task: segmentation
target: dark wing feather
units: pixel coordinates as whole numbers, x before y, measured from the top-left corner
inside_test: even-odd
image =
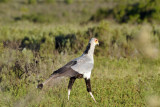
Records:
[[[61,76],[70,77],[78,77],[76,78],[82,77],[82,75],[72,69],[71,66],[72,66],[78,63],[76,62],[78,61],[72,61],[68,63],[64,66],[57,70],[53,72],[49,78],[41,84],[40,84],[36,87],[42,89],[45,84],[49,82],[49,81],[58,77],[63,77]]]
[[[51,75],[57,75],[58,73],[59,76],[63,76],[70,77],[77,76],[79,73],[72,69],[71,66],[75,65],[76,63],[77,65],[77,61],[71,61],[59,69],[53,72]]]

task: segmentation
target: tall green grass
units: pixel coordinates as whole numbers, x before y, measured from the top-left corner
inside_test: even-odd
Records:
[[[7,25],[0,27],[0,78],[0,106],[28,106],[35,106],[122,106],[120,107],[129,106],[159,106],[160,90],[159,84],[160,80],[160,75],[159,68],[160,64],[159,53],[159,35],[158,31],[159,27],[158,25],[153,26],[147,25],[139,25],[139,26],[127,24],[121,25],[109,22],[103,21],[98,24],[85,26],[69,25],[64,25],[57,27],[51,27],[51,25],[46,25],[45,27],[35,24],[30,28],[30,24],[23,28],[21,24],[16,27]],[[36,88],[37,84],[47,79],[52,72],[65,64],[69,61],[81,55],[91,37],[99,38],[100,46],[96,46],[94,60],[95,58],[95,65],[91,77],[92,91],[97,101],[96,105],[86,90],[84,79],[77,79],[73,87],[69,102],[67,99],[67,86],[69,79],[65,78],[52,81],[43,89],[39,90]]]

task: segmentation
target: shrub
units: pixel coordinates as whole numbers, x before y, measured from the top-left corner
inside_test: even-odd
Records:
[[[74,0],[65,0],[65,3],[68,4],[72,4]]]
[[[36,23],[40,23],[49,22],[53,21],[53,17],[48,15],[40,14],[31,14],[29,15],[23,15],[20,17],[15,17],[14,20],[17,21],[22,20],[26,20]]]
[[[28,0],[28,4],[36,4],[37,2],[37,0]]]
[[[56,1],[54,0],[45,0],[46,3],[54,3]]]
[[[70,50],[74,48],[76,44],[76,36],[73,34],[67,34],[69,35],[64,36],[66,35],[59,35],[55,37],[55,48],[60,52],[64,50],[65,49],[69,51]]]
[[[3,43],[0,43],[0,56],[3,52],[4,48]]]
[[[122,23],[131,22],[136,23],[140,23],[145,21],[152,22],[155,20],[156,21],[160,21],[160,14],[159,16],[160,11],[159,4],[160,4],[159,0],[147,0],[145,1],[139,1],[135,3],[131,4],[122,4],[118,5],[115,7],[111,9],[99,9],[96,13],[96,14],[91,17],[90,20],[91,21],[99,21],[103,19],[105,19],[111,17],[117,21],[117,22]]]
[[[0,3],[5,3],[10,1],[12,0],[0,0]]]
[[[45,42],[45,38],[41,38],[29,37],[24,37],[24,38],[21,43],[20,47],[21,49],[25,48],[30,49],[35,51],[39,51],[40,49],[40,45]]]

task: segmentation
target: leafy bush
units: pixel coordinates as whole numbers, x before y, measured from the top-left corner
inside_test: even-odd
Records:
[[[98,38],[101,46],[96,48],[97,50],[95,54],[98,56],[104,56],[119,57],[117,58],[124,57],[138,56],[139,52],[137,52],[137,48],[134,42],[136,38],[136,32],[139,32],[138,28],[133,29],[130,31],[126,29],[130,29],[127,27],[123,26],[119,28],[110,28],[112,27],[108,22],[102,21],[99,25],[92,27],[88,28],[88,30],[81,32],[80,31],[75,33],[70,32],[68,33],[59,32],[60,29],[57,29],[56,33],[52,32],[53,31],[46,32],[42,32],[38,33],[39,31],[33,33],[33,31],[29,31],[31,32],[26,34],[26,35],[21,41],[20,45],[18,45],[18,44],[14,46],[13,42],[11,42],[12,46],[9,45],[7,46],[13,49],[18,49],[17,46],[23,50],[25,48],[34,51],[39,52],[43,57],[47,53],[53,53],[57,52],[62,53],[60,52],[76,53],[80,51],[78,50],[84,50],[90,38],[94,37]],[[158,33],[156,29],[155,31],[154,37],[154,41],[156,44],[159,40],[155,38],[160,38]],[[152,46],[151,44],[150,47]]]
[[[56,1],[54,0],[45,0],[46,3],[54,3]]]
[[[37,0],[28,0],[28,4],[36,4],[37,2]]]
[[[27,48],[35,51],[39,51],[40,49],[40,45],[45,42],[45,38],[36,38],[32,37],[28,38],[30,37],[25,37],[22,41],[20,47],[20,48],[24,49],[22,48]]]
[[[66,4],[72,4],[74,0],[64,0]]]
[[[32,14],[28,15],[23,15],[20,17],[15,17],[14,20],[17,21],[22,20],[26,20],[36,23],[41,23],[48,22],[46,23],[53,21],[53,17],[48,15],[42,14]]]
[[[129,5],[123,4],[121,4],[111,9],[99,9],[96,14],[91,17],[90,20],[91,21],[99,21],[103,19],[105,19],[111,17],[117,21],[118,22],[122,23],[131,22],[136,23],[140,23],[145,21],[152,22],[155,20],[156,21],[160,21],[160,14],[159,16],[160,11],[159,4],[160,4],[159,0],[147,0],[143,1],[139,1],[133,4],[127,4]]]
[[[12,0],[0,0],[0,3],[5,3],[10,1]]]
[[[59,50],[59,51],[63,51],[65,49],[69,51],[69,50],[73,48],[76,43],[76,36],[73,34],[69,34],[65,36],[64,35],[60,35],[55,37],[55,48]]]

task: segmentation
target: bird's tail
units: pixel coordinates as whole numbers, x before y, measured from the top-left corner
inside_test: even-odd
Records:
[[[51,75],[47,80],[42,83],[37,85],[37,88],[42,89],[44,85],[48,83],[49,81],[58,77],[60,76],[56,75]]]

